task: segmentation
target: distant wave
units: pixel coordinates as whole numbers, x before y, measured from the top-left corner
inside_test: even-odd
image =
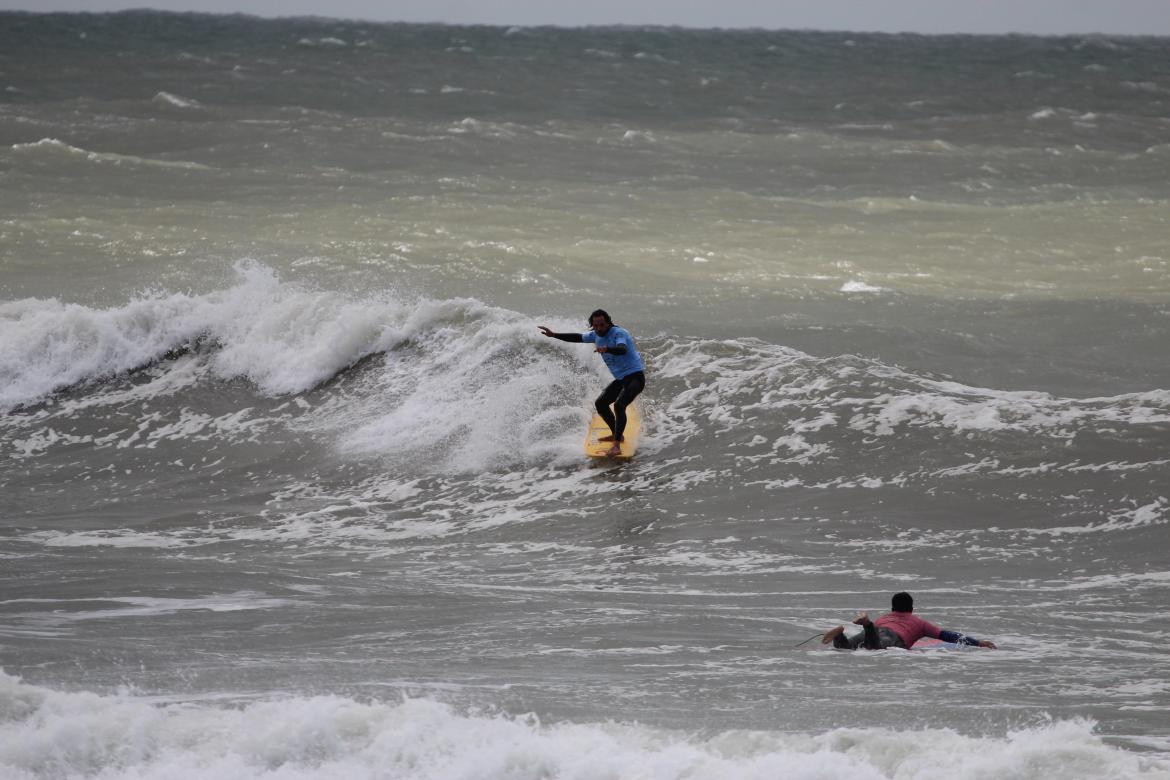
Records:
[[[209,170],[208,166],[192,162],[163,160],[106,152],[97,152],[74,146],[54,138],[44,138],[35,142],[14,144],[11,148],[16,153],[38,156],[44,159],[60,158],[115,165],[132,165],[199,170]]]
[[[194,109],[201,108],[201,104],[195,100],[181,97],[165,91],[160,91],[152,98],[155,102],[179,108],[188,109]]]

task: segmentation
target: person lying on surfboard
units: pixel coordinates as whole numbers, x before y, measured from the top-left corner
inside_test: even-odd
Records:
[[[992,649],[996,649],[996,645],[988,640],[980,640],[956,631],[942,629],[913,614],[913,600],[910,594],[901,591],[892,596],[891,611],[872,621],[864,611],[851,622],[863,626],[863,632],[851,638],[844,635],[844,626],[838,626],[823,634],[822,644],[832,643],[835,648],[852,650],[861,647],[872,650],[885,649],[892,647],[909,648],[923,636],[939,639],[943,641]]]
[[[595,401],[596,410],[612,431],[612,436],[600,437],[601,441],[614,442],[606,454],[611,457],[621,455],[620,445],[626,426],[626,408],[645,388],[644,366],[628,331],[614,324],[609,314],[599,308],[589,316],[590,330],[584,333],[555,333],[543,325],[537,326],[543,335],[568,342],[595,344],[595,352],[600,354],[614,378]]]

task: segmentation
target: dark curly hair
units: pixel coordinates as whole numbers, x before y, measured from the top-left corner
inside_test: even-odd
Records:
[[[602,309],[596,309],[589,317],[588,322],[590,327],[592,328],[594,318],[600,316],[604,319],[606,325],[612,327],[614,324],[608,312]]]

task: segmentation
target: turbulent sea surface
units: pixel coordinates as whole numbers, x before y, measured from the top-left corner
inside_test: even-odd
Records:
[[[0,776],[28,778],[1151,778],[1170,778],[1170,39],[1151,38],[928,37],[801,32],[450,27],[139,13],[0,16]],[[580,447],[591,400],[608,378],[589,348],[541,338],[536,325],[579,331],[598,306],[632,332],[647,363],[643,446],[631,463],[586,463]],[[807,639],[906,589],[925,619],[996,641],[999,650],[834,653]]]

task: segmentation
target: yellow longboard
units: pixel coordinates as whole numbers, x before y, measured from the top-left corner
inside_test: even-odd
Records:
[[[599,441],[600,437],[612,435],[610,428],[599,415],[595,412],[590,423],[584,443],[584,448],[586,455],[592,458],[612,457],[607,455],[608,451],[612,446],[612,442]],[[640,416],[638,410],[638,404],[634,403],[626,408],[627,423],[621,444],[621,455],[611,456],[618,459],[629,459],[635,454],[641,431]]]

